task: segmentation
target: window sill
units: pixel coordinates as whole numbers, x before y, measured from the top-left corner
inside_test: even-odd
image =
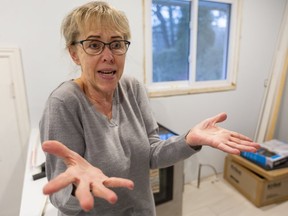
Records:
[[[156,85],[152,86],[148,86],[148,94],[150,98],[163,97],[173,96],[182,95],[196,94],[205,93],[215,92],[228,91],[235,90],[236,88],[236,84],[231,82],[228,86],[227,82],[226,85],[213,86],[213,87],[206,86],[196,87],[192,88],[191,86],[187,87],[183,86],[171,86],[173,85],[167,86]]]

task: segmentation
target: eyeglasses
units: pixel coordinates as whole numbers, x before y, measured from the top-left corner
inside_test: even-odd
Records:
[[[109,43],[106,43],[98,40],[90,39],[85,39],[87,40],[76,41],[72,43],[72,45],[81,44],[84,51],[89,55],[98,55],[102,53],[106,45],[107,46],[108,46],[112,53],[116,55],[122,55],[126,53],[129,47],[130,43],[129,41],[125,40],[115,40]]]

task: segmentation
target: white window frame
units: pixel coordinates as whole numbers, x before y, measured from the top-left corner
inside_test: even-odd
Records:
[[[179,95],[188,94],[210,92],[232,90],[236,88],[236,82],[238,66],[239,45],[240,41],[241,17],[241,12],[242,8],[240,0],[206,0],[213,2],[227,3],[231,4],[230,28],[229,37],[227,68],[227,80],[207,81],[200,81],[195,82],[195,76],[196,64],[190,64],[189,74],[190,80],[185,81],[163,82],[159,82],[153,83],[152,79],[153,73],[152,36],[151,10],[152,0],[143,0],[144,10],[144,15],[145,53],[144,52],[145,60],[145,64],[144,73],[145,81],[148,91],[150,97],[155,97]],[[192,32],[197,32],[198,0],[191,0],[192,13],[193,17],[190,26]],[[190,43],[191,48],[190,51],[191,55],[189,58],[189,62],[196,62],[196,52],[197,34],[191,34]]]

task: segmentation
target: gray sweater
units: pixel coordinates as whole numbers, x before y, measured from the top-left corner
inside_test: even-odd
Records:
[[[71,195],[72,185],[69,186],[50,196],[52,204],[59,209],[59,215],[83,215],[116,216],[152,216],[156,215],[152,190],[151,192],[149,177],[149,169],[167,167],[196,153],[199,149],[194,149],[188,146],[185,141],[185,135],[172,137],[165,141],[159,139],[158,132],[158,127],[150,108],[148,98],[144,86],[140,84],[137,80],[127,76],[123,76],[119,82],[113,97],[112,119],[108,120],[104,115],[96,110],[76,83],[69,81],[63,83],[57,88],[52,93],[48,99],[40,124],[41,141],[50,140],[57,140],[63,143],[72,150],[78,153],[93,165],[101,169],[107,176],[127,178],[133,181],[135,185],[134,190],[131,191],[125,188],[119,188],[113,189],[118,197],[117,203],[113,205],[104,200],[99,198],[95,198],[94,203],[94,208],[89,213],[82,211],[78,201],[75,197]],[[62,160],[52,155],[47,154],[46,161],[46,173],[49,180],[66,170],[66,166]]]

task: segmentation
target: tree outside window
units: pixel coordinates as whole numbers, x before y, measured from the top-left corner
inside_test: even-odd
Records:
[[[152,73],[149,80],[152,85],[170,84],[175,86],[175,83],[184,83],[192,88],[200,83],[207,83],[221,81],[228,81],[231,85],[231,74],[236,71],[228,69],[234,68],[232,64],[231,56],[235,54],[235,45],[233,50],[233,42],[235,42],[235,34],[231,34],[235,31],[236,27],[232,28],[232,20],[233,16],[232,12],[237,11],[235,1],[196,0],[192,1],[186,0],[152,0],[151,5],[151,23],[152,69]]]

